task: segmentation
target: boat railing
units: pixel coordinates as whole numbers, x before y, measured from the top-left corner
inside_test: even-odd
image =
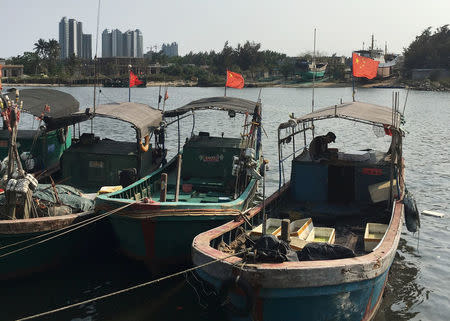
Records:
[[[211,247],[217,249],[222,242],[226,243],[229,246],[238,237],[244,233],[246,233],[263,222],[263,215],[262,206],[251,215],[242,220],[239,225],[234,227],[223,233],[215,238],[211,239],[210,244]],[[268,217],[275,217],[275,210],[283,200],[278,196],[272,201],[266,204],[266,208],[265,210]],[[241,215],[245,215],[244,213]]]

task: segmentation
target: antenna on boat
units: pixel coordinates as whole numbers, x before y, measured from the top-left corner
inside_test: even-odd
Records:
[[[315,99],[314,93],[315,95],[315,82],[316,66],[315,62],[316,46],[316,28],[314,28],[314,38],[313,57],[313,62],[312,60],[313,68],[313,77],[312,96],[312,112],[314,112],[315,102],[314,97]],[[314,128],[313,121],[311,121],[312,129],[312,137],[314,137]]]
[[[96,40],[96,47],[94,61],[94,74],[95,78],[94,83],[94,92],[93,101],[94,115],[95,117],[96,107],[96,86],[98,81],[97,64],[98,44],[99,25],[100,11],[100,4],[101,0],[98,0],[98,4],[97,21]],[[93,133],[93,118],[91,118],[91,133]]]
[[[161,93],[161,85],[159,85],[159,89],[158,100],[158,110],[160,110],[160,103],[162,98]]]

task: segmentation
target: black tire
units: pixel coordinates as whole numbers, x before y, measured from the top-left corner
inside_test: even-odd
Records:
[[[228,279],[223,282],[222,286],[219,291],[219,301],[221,305],[229,312],[233,315],[244,317],[249,315],[253,309],[254,301],[253,288],[246,281],[239,276]],[[229,297],[231,291],[235,292],[238,290],[243,291],[245,299],[245,303],[243,307],[238,307],[234,305],[230,302]]]

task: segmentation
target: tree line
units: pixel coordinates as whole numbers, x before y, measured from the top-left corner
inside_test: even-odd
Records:
[[[438,28],[433,32],[431,27],[426,28],[420,35],[416,36],[415,40],[404,50],[404,69],[409,70],[416,68],[437,68],[450,69],[450,32],[448,24]]]
[[[247,41],[234,47],[226,41],[221,51],[214,51],[194,53],[192,51],[183,56],[169,57],[162,52],[153,52],[145,55],[145,64],[151,64],[170,65],[162,70],[162,74],[153,77],[173,79],[198,80],[199,85],[205,85],[223,81],[224,74],[226,69],[245,74],[246,78],[255,79],[264,72],[280,74],[286,78],[295,76],[296,71],[305,66],[304,61],[312,61],[312,53],[306,53],[297,57],[289,57],[285,54],[270,50],[261,50],[261,43]],[[55,39],[39,39],[34,45],[34,51],[27,52],[7,60],[8,64],[19,64],[24,65],[24,73],[28,75],[36,75],[40,77],[92,77],[92,69],[89,74],[86,66],[93,65],[92,61],[83,60],[73,55],[69,58],[64,60],[59,59],[60,53],[60,46]],[[430,27],[424,30],[404,51],[404,70],[406,77],[412,68],[439,68],[450,69],[450,31],[447,24],[433,31]],[[344,79],[345,73],[349,65],[349,58],[343,65],[335,54],[328,57],[319,53],[316,60],[328,63],[327,76],[333,79]],[[116,70],[113,65],[109,70]]]

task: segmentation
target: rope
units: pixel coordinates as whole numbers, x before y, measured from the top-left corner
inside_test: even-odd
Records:
[[[241,252],[232,254],[194,267],[178,272],[153,280],[143,283],[124,289],[107,294],[80,302],[69,305],[52,310],[18,319],[15,321],[21,321],[28,320],[44,316],[72,308],[78,306],[90,303],[110,297],[127,292],[163,281],[174,277],[182,275],[186,273],[191,272],[214,263],[225,260],[231,257],[240,255],[250,251],[247,249]]]
[[[24,250],[46,242],[57,237],[61,236],[97,221],[115,213],[121,210],[134,204],[136,204],[133,202],[100,215],[73,225],[59,229],[59,230],[54,231],[41,235],[33,237],[29,239],[18,242],[14,244],[11,244],[1,248],[0,249],[6,248],[15,245],[35,239],[36,239],[55,233],[57,233],[65,229],[69,229],[66,231],[58,234],[40,241],[4,254],[0,255],[0,258],[2,258],[10,255]],[[75,225],[80,224],[77,226]]]

